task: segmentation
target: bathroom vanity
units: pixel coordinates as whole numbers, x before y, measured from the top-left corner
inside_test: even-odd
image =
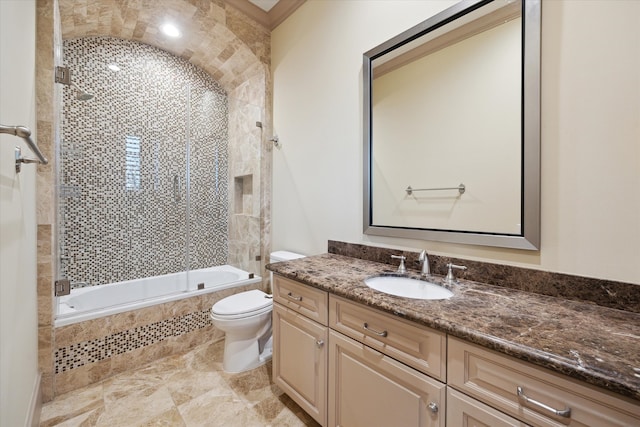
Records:
[[[640,368],[638,350],[639,314],[462,280],[453,288],[454,296],[447,300],[426,301],[395,297],[369,289],[363,279],[390,269],[388,265],[334,254],[325,254],[268,266],[274,273],[274,343],[273,372],[274,382],[323,426],[452,426],[475,425],[508,426],[640,426]]]

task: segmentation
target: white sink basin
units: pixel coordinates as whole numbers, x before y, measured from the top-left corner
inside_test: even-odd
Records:
[[[365,284],[370,288],[385,293],[408,298],[432,300],[448,299],[454,295],[451,291],[437,284],[425,281],[405,277],[387,276],[375,276],[364,280]]]

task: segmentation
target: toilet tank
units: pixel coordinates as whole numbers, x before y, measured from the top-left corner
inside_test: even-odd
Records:
[[[306,256],[297,253],[286,251],[276,251],[270,253],[270,263],[293,260],[299,258],[303,258]],[[273,286],[273,272],[270,272],[270,285]],[[270,292],[273,292],[272,288]]]
[[[270,257],[270,263],[278,262],[283,261],[287,261],[305,257],[305,255],[302,255],[297,253],[286,251],[274,251],[276,252],[271,252]]]

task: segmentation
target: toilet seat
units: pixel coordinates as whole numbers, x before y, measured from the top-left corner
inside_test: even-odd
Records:
[[[259,290],[251,290],[227,297],[214,304],[211,310],[211,315],[223,319],[243,318],[261,314],[268,312],[272,310],[272,300],[269,295]]]

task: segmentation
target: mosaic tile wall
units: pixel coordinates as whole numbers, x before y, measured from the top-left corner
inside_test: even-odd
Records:
[[[64,64],[70,68],[72,82],[95,96],[87,101],[76,100],[76,89],[69,86],[64,87],[62,139],[60,153],[59,209],[61,276],[70,279],[75,287],[101,284],[171,273],[226,263],[228,254],[228,105],[226,93],[208,74],[186,61],[160,49],[134,41],[107,37],[88,37],[64,41]],[[117,64],[121,71],[109,70],[108,64]]]

